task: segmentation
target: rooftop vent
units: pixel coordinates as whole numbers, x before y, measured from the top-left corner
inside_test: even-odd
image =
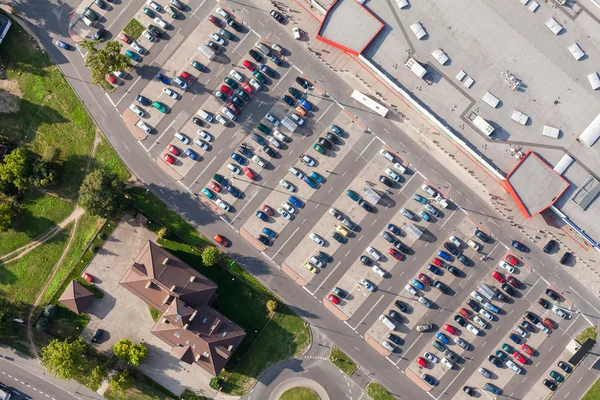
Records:
[[[183,327],[183,329],[188,330],[189,326],[189,325],[187,322]]]
[[[167,257],[163,260],[162,265],[167,265],[169,261],[169,258]]]
[[[189,280],[190,282],[194,282],[196,277],[193,275],[191,275]]]
[[[196,309],[190,317],[189,320],[190,322],[193,321],[197,314],[197,310]]]

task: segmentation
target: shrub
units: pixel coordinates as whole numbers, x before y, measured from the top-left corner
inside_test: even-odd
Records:
[[[209,246],[203,249],[202,254],[201,253],[203,263],[207,266],[212,266],[216,264],[218,264],[222,257],[222,253],[217,247],[213,246]]]
[[[215,377],[210,380],[209,385],[212,389],[217,390],[219,390],[221,386],[221,379],[216,377]]]
[[[268,310],[268,311],[273,312],[277,310],[279,306],[278,302],[277,302],[274,300],[268,300],[266,306]]]
[[[44,316],[49,317],[55,316],[56,315],[58,311],[58,307],[57,306],[53,304],[48,304],[44,309],[44,313],[43,311]]]
[[[97,245],[92,245],[90,249],[91,252],[93,253],[97,253],[100,247]]]
[[[35,325],[35,328],[39,331],[46,332],[49,328],[49,320],[45,317],[40,317],[37,321]]]
[[[164,239],[168,238],[169,234],[169,232],[167,228],[166,227],[162,227],[158,232],[157,235],[159,239]]]
[[[114,391],[122,394],[124,391],[133,386],[134,380],[132,376],[130,376],[129,371],[125,369],[125,370],[117,372],[113,375],[109,383],[110,389]]]
[[[98,234],[98,238],[101,240],[105,240],[107,239],[107,235],[103,232],[102,232]]]

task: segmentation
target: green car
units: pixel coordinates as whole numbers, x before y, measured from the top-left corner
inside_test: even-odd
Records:
[[[344,243],[344,237],[340,234],[334,231],[334,232],[331,233],[331,236],[338,242],[342,244]]]
[[[507,354],[500,350],[497,350],[495,354],[500,360],[505,361],[509,358],[508,357]]]
[[[435,339],[432,343],[433,346],[438,350],[442,352],[444,352],[446,349],[444,345],[440,342],[436,340]]]
[[[317,143],[314,143],[313,146],[313,148],[321,154],[325,154],[326,151],[325,150],[322,146]]]
[[[225,77],[223,81],[233,89],[237,89],[238,88],[238,84],[232,79],[228,77]]]
[[[502,349],[507,352],[507,353],[512,354],[515,352],[513,348],[509,345],[505,343],[503,344],[502,345]]]
[[[225,186],[227,185],[227,181],[224,176],[217,174],[216,173],[213,177],[214,180],[218,183],[223,186]]]
[[[550,376],[558,382],[560,383],[564,381],[564,379],[563,375],[553,370],[549,373]]]
[[[150,17],[150,18],[154,18],[155,16],[154,12],[148,8],[144,7],[142,9],[143,13]]]
[[[152,106],[158,110],[158,111],[162,113],[166,113],[166,107],[161,103],[157,101],[153,101]]]
[[[95,21],[97,21],[99,17],[98,16],[96,13],[89,8],[86,7],[83,12],[84,15]]]
[[[140,57],[136,54],[129,50],[126,50],[125,53],[125,55],[129,57],[131,59],[136,62],[139,61]]]
[[[266,126],[261,123],[258,123],[257,125],[257,129],[261,131],[267,135],[271,135],[272,134],[272,130]]]
[[[266,82],[266,78],[257,70],[255,70],[254,72],[253,70],[253,75],[260,83],[264,83]]]
[[[346,193],[346,195],[356,202],[358,202],[361,198],[361,196],[357,193],[351,190],[347,190]]]
[[[216,194],[215,194],[209,189],[205,187],[205,188],[202,189],[203,196],[204,194],[208,199],[212,200],[216,199]]]
[[[196,61],[195,60],[191,62],[191,65],[199,71],[202,71],[204,68],[204,66]]]

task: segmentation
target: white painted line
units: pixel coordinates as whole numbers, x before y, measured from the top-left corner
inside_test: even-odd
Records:
[[[288,74],[293,70],[289,69],[288,69],[284,75],[280,78],[279,79],[277,82],[271,89],[275,89],[283,80],[287,75]]]
[[[327,276],[323,281],[319,287],[313,291],[315,292],[310,293],[314,295],[316,291],[325,286],[325,282],[331,277],[337,268],[341,265],[341,261],[340,261]]]
[[[159,143],[162,138],[176,121],[178,120],[182,112],[180,112],[177,117],[173,120],[163,132],[151,146],[150,146],[149,150],[150,150],[158,143]]]
[[[232,220],[232,223],[236,220],[242,211],[250,204],[253,199],[259,193],[258,189],[254,194],[246,203],[234,217]]]
[[[354,328],[351,329],[356,330],[364,320],[372,311],[379,303],[382,299],[383,301],[384,296],[382,295],[378,300],[365,315]]]
[[[301,227],[297,227],[296,229],[290,236],[281,246],[277,251],[277,253],[280,253],[283,247],[293,238],[295,234],[300,228]]]
[[[324,117],[327,112],[334,104],[333,101],[329,106],[321,115],[316,121],[317,123]]]
[[[373,138],[363,150],[359,155],[359,156],[363,156],[362,155],[370,146],[373,142],[374,140],[375,142],[376,138]]]
[[[416,175],[417,174],[413,174],[409,180],[405,182],[405,183],[403,187],[399,192],[400,193],[404,190]]]
[[[461,369],[451,381],[437,398],[436,400],[438,400],[442,395],[446,393],[446,391],[455,381],[461,374],[461,373],[466,370],[464,369],[465,368]]]
[[[198,175],[194,181],[186,188],[189,190],[190,190],[190,187],[196,183],[196,182],[209,166],[215,161],[216,157],[215,155],[213,158],[205,167]]]
[[[110,102],[113,106],[115,109],[116,107],[116,105],[115,104],[107,93],[105,93],[106,96]]]
[[[115,105],[115,107],[121,102],[126,95],[130,93],[130,92],[131,91],[127,90]],[[139,76],[130,87],[133,87],[141,78],[141,76]]]

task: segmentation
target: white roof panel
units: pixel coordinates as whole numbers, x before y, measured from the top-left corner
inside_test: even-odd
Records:
[[[557,35],[563,30],[563,26],[558,23],[554,18],[550,18],[545,24],[555,35]]]
[[[578,139],[581,142],[587,146],[590,147],[597,141],[600,136],[600,113],[596,117],[581,134]]]
[[[543,128],[542,135],[555,138],[556,139],[558,139],[560,133],[560,129],[554,127],[548,126],[544,126]]]
[[[511,117],[511,119],[521,124],[522,125],[526,125],[529,119],[529,116],[515,109],[512,114]]]
[[[482,98],[482,100],[493,108],[496,108],[500,101],[498,98],[489,92],[486,92]]]
[[[600,88],[600,77],[598,73],[597,72],[591,73],[593,74],[588,75],[588,79],[593,89],[594,90],[598,90],[596,89]]]
[[[568,49],[576,60],[580,60],[585,54],[585,53],[577,43],[572,43],[568,48]]]
[[[420,22],[416,22],[410,26],[410,28],[415,35],[419,40],[426,36],[427,34],[423,26]]]
[[[444,52],[441,48],[438,48],[432,52],[431,55],[443,66],[449,59],[449,58]]]

